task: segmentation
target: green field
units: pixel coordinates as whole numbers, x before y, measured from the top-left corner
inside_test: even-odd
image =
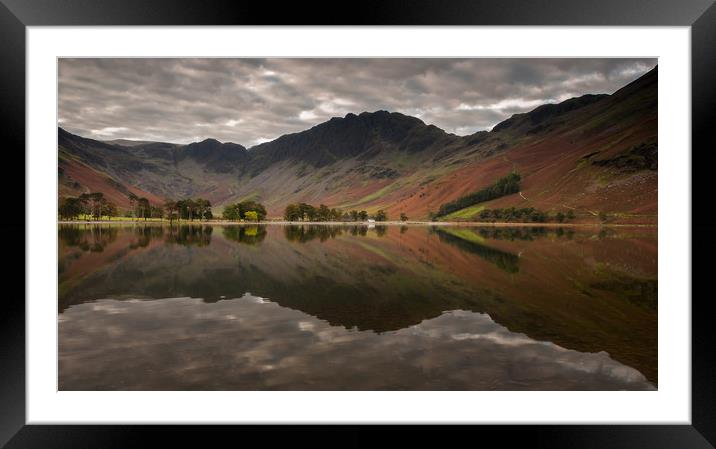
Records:
[[[477,215],[485,208],[485,204],[477,205],[470,206],[465,208],[451,213],[441,218],[442,221],[449,221],[453,219],[470,219]]]

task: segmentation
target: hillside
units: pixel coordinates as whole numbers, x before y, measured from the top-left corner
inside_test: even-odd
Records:
[[[216,206],[251,198],[265,203],[270,217],[280,216],[287,203],[300,202],[373,212],[383,207],[393,219],[403,212],[413,219],[424,219],[444,203],[485,187],[514,170],[522,176],[521,191],[454,214],[457,218],[468,219],[481,207],[533,207],[549,211],[573,209],[580,220],[591,220],[603,211],[623,222],[657,222],[657,67],[641,78],[610,95],[587,95],[555,104],[543,105],[527,113],[517,114],[495,126],[490,132],[483,131],[467,136],[457,136],[404,114],[379,111],[336,117],[303,132],[289,134],[248,149],[233,143],[223,143],[210,139],[186,145],[156,142],[122,141],[103,142],[76,136],[59,129],[60,196],[100,190],[120,206],[127,207],[126,194],[130,191],[160,204],[165,198],[206,197]]]

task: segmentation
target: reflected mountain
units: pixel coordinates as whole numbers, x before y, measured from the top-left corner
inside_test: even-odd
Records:
[[[447,311],[462,311],[485,315],[511,332],[581,353],[608,353],[611,359],[640,371],[652,384],[657,382],[657,331],[656,230],[611,231],[601,237],[591,232],[538,228],[468,228],[378,225],[373,230],[363,226],[237,226],[231,225],[212,235],[211,226],[153,227],[162,230],[138,231],[136,226],[112,227],[115,237],[106,243],[103,252],[77,251],[79,241],[93,242],[98,231],[90,226],[78,234],[76,228],[60,239],[60,304],[61,320],[84,303],[102,300],[125,300],[175,298],[196,298],[217,307],[250,293],[278,305],[316,318],[327,326],[380,336],[407,330],[443,316]]]
[[[614,360],[605,352],[585,353],[567,349],[549,342],[537,341],[495,323],[488,315],[458,310],[448,312],[410,327],[382,334],[334,326],[302,312],[248,294],[239,298],[210,305],[194,298],[178,298],[149,301],[129,300],[104,300],[72,307],[60,317],[60,390],[448,390],[547,390],[654,390],[641,373]]]

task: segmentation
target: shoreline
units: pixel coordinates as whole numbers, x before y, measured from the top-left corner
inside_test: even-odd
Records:
[[[616,227],[633,227],[658,228],[658,224],[642,223],[561,223],[511,222],[462,222],[404,221],[390,221],[370,223],[366,222],[340,221],[272,221],[247,222],[194,220],[190,221],[184,220],[170,222],[166,220],[157,221],[127,220],[98,220],[94,221],[78,220],[59,220],[57,224],[98,224],[169,225],[206,225],[229,226],[272,225],[315,225],[338,226],[452,226],[475,227],[583,227],[587,228]]]

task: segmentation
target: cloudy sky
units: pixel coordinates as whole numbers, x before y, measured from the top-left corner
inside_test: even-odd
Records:
[[[61,59],[59,63],[59,126],[79,135],[101,140],[122,138],[187,143],[210,137],[241,144],[247,147],[293,132],[301,131],[336,116],[382,109],[412,115],[452,133],[463,135],[490,128],[515,113],[528,111],[544,103],[560,101],[588,93],[612,93],[657,65],[655,59]]]

